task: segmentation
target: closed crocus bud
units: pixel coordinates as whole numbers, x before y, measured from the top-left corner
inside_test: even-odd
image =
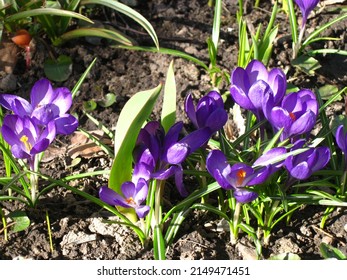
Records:
[[[328,164],[331,155],[330,151],[328,147],[319,147],[315,148],[312,148],[297,155],[293,156],[289,156],[285,161],[285,166],[288,171],[292,177],[299,180],[303,180],[307,179],[315,172],[324,168]],[[304,140],[300,139],[294,145],[291,150],[292,151],[302,148],[305,142]]]
[[[20,47],[24,48],[29,45],[32,39],[31,35],[30,34],[27,30],[23,29],[16,31],[16,35],[11,38],[14,43]]]
[[[302,25],[303,27],[306,23],[308,17],[311,12],[318,4],[319,0],[295,0],[296,3],[299,7],[301,11],[302,15]]]
[[[30,68],[31,64],[32,48],[32,43],[31,45],[32,38],[30,34],[27,30],[23,29],[17,31],[15,36],[13,38],[12,36],[12,41],[17,45],[22,48],[25,49],[25,56],[26,64],[27,68]]]
[[[212,134],[216,132],[224,126],[227,121],[228,117],[227,113],[224,108],[224,103],[220,94],[216,91],[210,91],[207,95],[201,98],[198,102],[195,108],[191,94],[188,95],[185,101],[185,110],[188,116],[192,122],[196,129],[207,127],[211,128],[210,129]]]
[[[263,63],[257,60],[252,60],[245,69],[241,67],[237,67],[231,74],[231,82],[230,93],[235,102],[243,108],[251,111],[257,116],[258,120],[264,119],[264,111],[263,113],[264,104],[270,94],[273,105],[277,105],[282,99],[286,91],[286,77],[283,71],[279,68],[275,68],[270,71],[267,70]]]

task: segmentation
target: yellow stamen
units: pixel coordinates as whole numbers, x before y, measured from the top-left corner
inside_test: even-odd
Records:
[[[241,170],[237,171],[236,175],[237,179],[237,185],[242,185],[243,182],[246,176],[246,171],[242,170],[244,169],[239,169]]]
[[[29,140],[27,136],[25,135],[23,135],[20,139],[21,143],[22,141],[23,143],[26,148],[28,152],[30,152],[32,148],[32,145],[27,141]]]

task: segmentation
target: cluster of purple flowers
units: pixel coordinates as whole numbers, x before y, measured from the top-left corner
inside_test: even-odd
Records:
[[[241,107],[254,113],[258,120],[268,120],[275,133],[282,128],[281,140],[289,139],[293,146],[289,149],[282,147],[274,148],[264,154],[254,162],[252,166],[242,163],[229,164],[225,155],[220,150],[212,150],[206,158],[206,168],[223,189],[233,190],[233,194],[238,202],[247,203],[259,197],[257,193],[249,190],[245,187],[264,183],[272,174],[284,166],[290,177],[299,180],[304,180],[308,178],[316,171],[325,167],[330,159],[330,150],[325,147],[309,147],[303,152],[296,155],[288,156],[276,163],[271,162],[273,158],[280,157],[289,152],[306,147],[306,140],[301,139],[302,135],[307,136],[315,125],[318,113],[318,103],[314,93],[308,89],[286,94],[287,81],[285,75],[281,69],[277,68],[267,71],[266,67],[259,61],[253,59],[245,69],[238,67],[232,72],[230,93],[233,98]],[[183,183],[183,174],[182,163],[188,156],[201,147],[205,147],[211,136],[224,126],[228,118],[220,93],[213,91],[201,98],[195,107],[191,94],[187,96],[185,103],[185,110],[196,130],[181,139],[180,135],[183,127],[183,122],[178,122],[172,126],[166,134],[160,123],[156,121],[151,121],[140,131],[133,155],[134,161],[134,170],[131,182],[126,182],[121,186],[122,196],[106,187],[101,187],[99,195],[102,200],[114,206],[133,207],[140,219],[148,214],[149,206],[140,205],[145,201],[148,191],[148,183],[150,179],[165,180],[174,175],[176,187],[182,196],[189,195]]]
[[[231,83],[230,92],[235,102],[245,109],[253,112],[259,121],[267,119],[275,132],[283,128],[281,136],[281,141],[290,138],[310,132],[314,126],[316,122],[318,111],[318,103],[314,93],[307,89],[303,89],[297,92],[293,92],[285,95],[287,86],[286,77],[281,68],[275,68],[268,72],[265,66],[259,60],[252,60],[246,68],[237,67],[231,74]]]
[[[195,108],[191,94],[187,96],[185,104],[185,111],[197,130],[181,138],[183,126],[183,122],[177,122],[170,128],[166,134],[161,124],[157,121],[148,122],[140,131],[133,154],[134,162],[134,169],[131,182],[124,182],[121,187],[123,196],[110,189],[106,186],[100,188],[99,196],[102,201],[114,206],[119,206],[127,208],[134,208],[139,218],[145,217],[149,211],[149,207],[141,204],[146,198],[148,191],[148,183],[150,179],[165,180],[174,175],[176,186],[181,196],[187,196],[188,192],[183,183],[183,171],[182,164],[185,159],[201,147],[205,146],[211,136],[224,126],[228,117],[224,108],[224,104],[220,94],[215,91],[211,91],[205,96],[200,99]]]
[[[66,87],[53,88],[50,82],[46,79],[41,79],[35,83],[31,91],[30,98],[30,102],[18,96],[9,94],[0,94],[0,105],[14,113],[6,115],[3,120],[3,125],[1,129],[2,135],[5,140],[11,147],[11,151],[16,158],[27,159],[31,165],[34,161],[35,155],[46,150],[55,138],[57,134],[61,134],[65,135],[70,134],[78,128],[78,122],[75,117],[67,113],[72,104],[72,94]]]
[[[306,88],[286,95],[286,77],[282,70],[275,68],[268,72],[265,66],[259,61],[253,59],[245,69],[238,67],[232,72],[230,92],[235,102],[245,109],[254,113],[258,120],[268,120],[275,132],[283,129],[280,140],[290,139],[293,144],[289,152],[285,147],[272,149],[255,161],[252,167],[240,162],[230,166],[227,162],[225,155],[219,151],[212,151],[207,158],[207,168],[211,175],[215,178],[222,188],[234,190],[234,195],[237,201],[245,203],[253,200],[258,197],[256,193],[246,190],[245,186],[261,184],[267,180],[269,176],[282,167],[286,168],[292,178],[303,180],[307,179],[316,171],[325,167],[330,159],[330,151],[327,147],[309,148],[304,152],[294,156],[290,156],[274,165],[268,163],[270,159],[304,147],[307,142],[300,136],[309,134],[315,125],[318,113],[318,104],[315,94]]]

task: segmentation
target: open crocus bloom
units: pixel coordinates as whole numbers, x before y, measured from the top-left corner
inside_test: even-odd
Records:
[[[146,205],[140,205],[145,201],[147,197],[148,191],[148,185],[146,179],[140,178],[136,183],[132,182],[124,182],[121,187],[121,191],[123,196],[111,189],[106,186],[101,187],[99,191],[99,196],[101,200],[110,205],[115,206],[120,206],[126,208],[134,208],[136,213],[139,218],[143,218],[149,213],[150,207]]]
[[[43,130],[36,125],[28,116],[20,117],[17,115],[6,115],[3,121],[3,125],[1,131],[3,137],[7,143],[11,146],[11,150],[15,158],[26,158],[31,159],[37,154],[47,149],[50,144],[54,139],[56,135],[56,128],[54,122],[49,122]]]
[[[275,68],[268,72],[265,66],[259,60],[252,60],[245,69],[238,67],[231,73],[231,83],[230,92],[235,102],[245,109],[253,112],[259,120],[263,119],[263,109],[266,95],[271,95],[275,106],[281,101],[286,91],[286,77],[283,71],[279,68]]]
[[[185,110],[189,118],[192,122],[196,129],[207,127],[211,128],[211,134],[215,133],[224,126],[228,118],[227,113],[224,108],[224,104],[221,95],[216,91],[211,91],[205,96],[201,98],[195,108],[191,94],[188,95],[185,101]]]
[[[266,181],[270,173],[270,168],[267,166],[257,169],[255,169],[243,163],[237,163],[232,166],[228,163],[226,157],[221,151],[217,150],[213,150],[208,154],[206,162],[206,166],[208,171],[215,179],[222,188],[230,190],[233,190],[233,194],[237,201],[243,203],[247,203],[257,198],[258,194],[254,192],[249,191],[244,187],[260,184]]]
[[[302,20],[302,25],[303,27],[306,23],[308,17],[311,12],[317,5],[319,1],[320,0],[295,0],[296,3],[299,7],[301,11],[303,19]]]
[[[273,107],[272,104],[274,104],[271,99],[267,102],[265,111],[268,118],[275,131],[277,131],[283,127],[283,132],[281,136],[281,140],[285,140],[289,137],[291,137],[310,132],[313,128],[316,122],[318,111],[318,103],[315,96],[313,92],[307,89],[304,89],[297,92],[290,93],[284,97],[282,101],[280,106]]]
[[[30,98],[30,103],[25,99],[15,95],[5,94],[0,95],[0,104],[7,109],[12,111],[17,115],[21,117],[27,116],[33,119],[38,124],[45,127],[50,121],[55,121],[57,132],[57,134],[70,134],[75,131],[78,125],[77,119],[66,112],[71,108],[72,100],[72,93],[66,88],[62,87],[54,89],[48,79],[41,79],[35,83],[31,91]]]
[[[318,147],[316,148],[311,148],[304,152],[294,156],[289,156],[285,161],[285,166],[291,176],[297,179],[302,180],[308,179],[313,173],[325,167],[328,163],[330,159],[330,151],[328,147]],[[291,151],[302,148],[305,142],[303,139],[297,141],[291,149]]]
[[[151,178],[161,180],[165,180],[174,175],[177,188],[181,195],[185,196],[188,194],[183,184],[183,170],[181,164],[187,157],[207,142],[211,135],[209,127],[202,128],[195,131],[179,140],[179,136],[183,127],[183,123],[179,122],[173,125],[166,134],[160,123],[156,121],[152,121],[147,123],[145,127],[141,129],[139,134],[134,152],[135,167],[133,176],[145,178]]]

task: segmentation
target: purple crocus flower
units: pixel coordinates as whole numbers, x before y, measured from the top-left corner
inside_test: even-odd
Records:
[[[207,95],[201,98],[198,102],[196,108],[195,108],[192,96],[189,93],[185,101],[185,110],[189,118],[192,122],[196,129],[207,127],[211,128],[210,129],[212,134],[216,132],[224,126],[227,121],[228,117],[227,113],[224,108],[224,103],[220,94],[216,91],[210,91]]]
[[[148,185],[146,179],[140,178],[136,183],[128,181],[129,182],[124,182],[121,186],[121,191],[123,196],[111,189],[106,186],[101,187],[99,191],[99,196],[101,200],[110,205],[115,206],[120,206],[126,208],[134,208],[136,213],[139,218],[143,218],[149,213],[150,207],[146,205],[140,205],[145,201],[147,197],[148,191]]]
[[[302,26],[305,26],[307,19],[309,15],[312,11],[318,4],[319,0],[295,0],[296,3],[299,7],[301,11],[302,15]]]
[[[316,97],[313,92],[307,89],[301,89],[303,90],[286,95],[279,106],[274,106],[274,102],[270,97],[268,101],[265,105],[264,112],[275,131],[277,131],[283,128],[283,132],[280,139],[284,140],[291,137],[310,132],[315,125],[318,113],[318,103]]]
[[[274,103],[276,105],[281,101],[286,91],[286,77],[283,71],[279,68],[275,68],[268,72],[264,64],[257,60],[252,60],[245,69],[241,67],[237,67],[231,74],[231,83],[230,92],[235,102],[245,109],[253,112],[259,120],[263,119],[263,108],[266,95],[271,95]]]
[[[148,178],[148,177],[161,180],[165,180],[174,175],[177,188],[181,195],[184,196],[188,195],[188,194],[183,184],[183,170],[181,164],[187,157],[207,142],[210,137],[210,129],[207,127],[202,128],[195,131],[181,139],[179,139],[179,135],[183,127],[183,123],[179,122],[173,125],[169,130],[166,135],[163,128],[159,122],[155,121],[152,121],[147,123],[145,127],[140,131],[134,153],[135,168],[133,176],[140,178]]]
[[[233,195],[237,201],[243,203],[247,203],[254,200],[258,197],[257,193],[248,190],[244,187],[260,184],[266,181],[270,173],[270,170],[268,166],[263,167],[258,169],[253,168],[243,163],[237,163],[232,166],[228,163],[226,157],[221,151],[217,150],[213,150],[208,154],[206,162],[206,166],[208,171],[215,179],[222,188],[229,190],[233,190]]]
[[[47,149],[50,144],[54,139],[56,135],[56,128],[54,122],[49,122],[43,130],[34,122],[27,116],[21,117],[17,115],[8,115],[5,116],[1,130],[2,135],[6,142],[11,146],[11,150],[15,158],[29,159],[33,160],[34,156],[39,153]]]
[[[309,178],[313,173],[325,167],[328,163],[330,159],[330,151],[328,147],[319,147],[315,148],[311,148],[304,152],[294,156],[289,156],[285,161],[285,166],[288,171],[292,177],[300,180],[304,180]],[[293,151],[301,148],[304,146],[305,140],[301,139],[295,143],[291,149]]]
[[[70,134],[75,131],[78,125],[77,119],[66,112],[71,108],[72,100],[72,96],[70,91],[66,87],[53,88],[48,79],[41,79],[35,83],[31,91],[30,98],[31,103],[24,99],[18,96],[9,94],[4,94],[0,95],[0,104],[7,109],[13,111],[13,113],[21,117],[28,116],[38,124],[45,127],[50,121],[55,121],[57,132],[57,134],[63,134],[65,135]]]
[[[347,134],[344,129],[344,126],[342,125],[340,125],[337,129],[335,134],[336,142],[338,146],[342,151],[344,154],[344,159],[346,165],[347,163]],[[346,167],[347,169],[347,166]]]

